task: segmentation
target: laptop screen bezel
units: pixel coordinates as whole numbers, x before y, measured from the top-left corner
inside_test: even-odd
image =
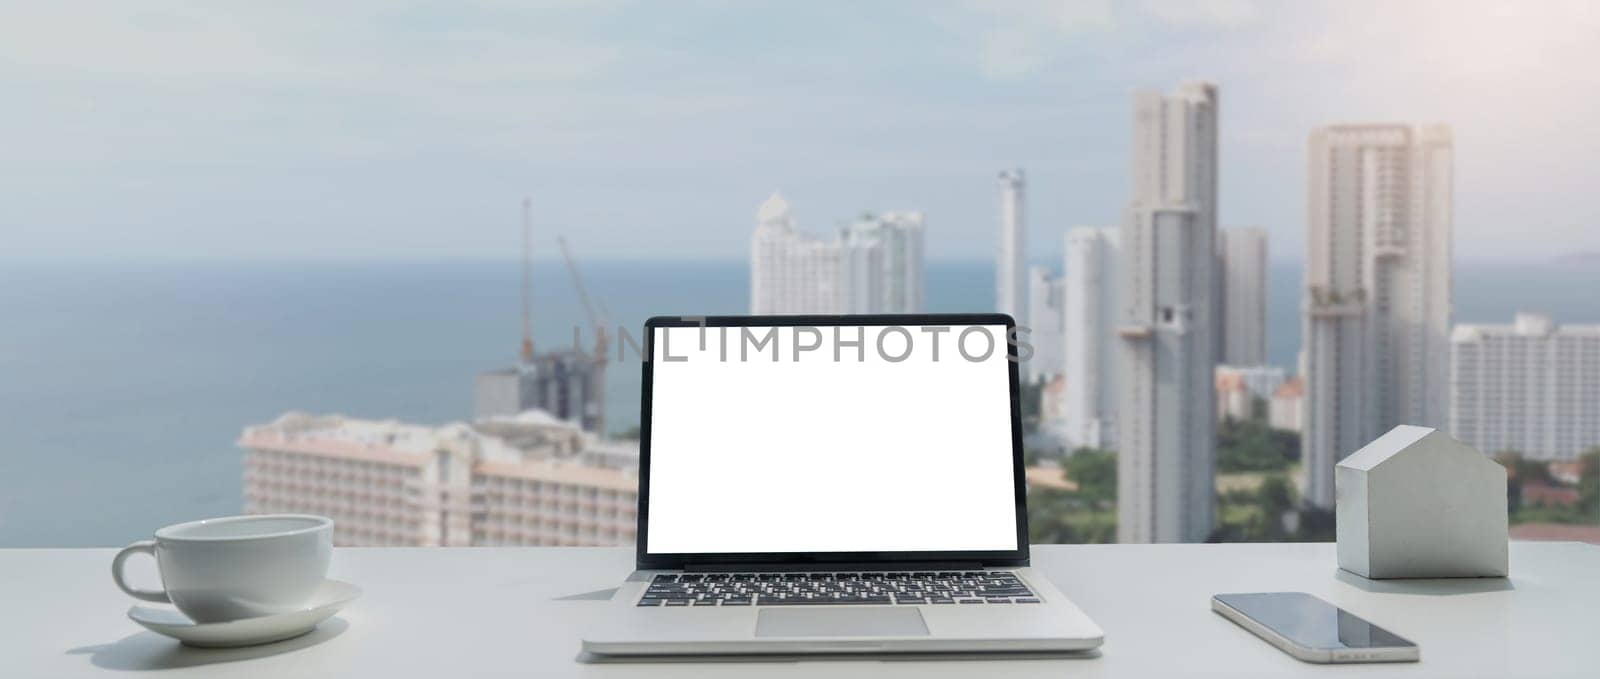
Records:
[[[1006,341],[1010,407],[1016,549],[1010,550],[687,553],[649,553],[648,548],[651,425],[653,396],[652,377],[656,329],[672,327],[754,327],[912,326],[1005,325],[1007,340],[1015,337],[1016,321],[1008,314],[977,314],[706,316],[660,316],[647,319],[644,329],[640,426],[639,431],[639,481],[635,562],[640,569],[673,569],[688,566],[764,565],[851,564],[975,563],[987,566],[1026,566],[1029,560],[1025,478],[1020,409],[1020,385],[1017,343]]]

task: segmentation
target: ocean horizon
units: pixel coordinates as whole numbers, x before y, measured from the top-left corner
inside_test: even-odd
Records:
[[[242,453],[233,442],[244,427],[269,421],[290,410],[437,424],[470,419],[472,378],[479,372],[513,363],[520,339],[520,264],[512,259],[218,259],[0,258],[0,547],[114,546],[145,537],[162,524],[240,511]],[[743,259],[670,260],[594,259],[579,263],[591,295],[610,318],[607,326],[639,329],[649,315],[743,314],[748,306],[748,267]],[[1600,259],[1574,256],[1534,260],[1457,260],[1454,302],[1456,322],[1506,323],[1517,310],[1548,313],[1561,323],[1599,323]],[[533,267],[535,342],[542,347],[570,346],[574,327],[593,338],[568,272],[560,260],[538,260]],[[926,267],[928,312],[987,311],[993,306],[993,263],[986,259],[930,259]],[[1301,266],[1280,259],[1269,264],[1268,335],[1269,362],[1292,370],[1299,347]],[[639,366],[613,362],[606,377],[609,428],[616,432],[637,423]],[[1060,271],[1058,258],[1036,262]]]

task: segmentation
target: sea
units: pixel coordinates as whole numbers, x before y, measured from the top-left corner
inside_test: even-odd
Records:
[[[290,410],[437,424],[470,419],[474,374],[514,363],[520,340],[520,266],[516,261],[455,259],[241,260],[160,258],[135,260],[85,259],[0,259],[0,547],[115,546],[148,536],[159,525],[240,511],[242,452],[234,443],[244,427],[267,422]],[[748,307],[748,269],[744,260],[596,260],[579,263],[597,312],[610,327],[625,326],[638,338],[643,320],[652,315],[741,313]],[[1516,310],[1542,311],[1565,323],[1600,323],[1600,258],[1458,261],[1455,271],[1455,315],[1458,322],[1508,322]],[[532,318],[539,347],[571,346],[575,327],[586,344],[592,333],[569,272],[559,260],[537,260],[532,271]],[[995,296],[992,261],[955,259],[928,261],[926,299],[930,312],[988,311]],[[1270,362],[1292,369],[1300,345],[1300,266],[1292,262],[1271,264],[1268,332]],[[611,364],[607,379],[608,416],[614,432],[637,423],[640,367],[628,361]]]

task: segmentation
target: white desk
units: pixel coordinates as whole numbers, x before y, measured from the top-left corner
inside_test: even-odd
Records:
[[[1104,628],[1108,638],[1099,658],[924,661],[874,659],[648,664],[585,664],[577,662],[581,626],[604,606],[594,601],[557,599],[614,586],[631,570],[632,549],[503,548],[499,549],[340,549],[335,556],[332,576],[362,585],[365,597],[307,637],[262,647],[231,650],[192,650],[141,629],[122,616],[131,602],[112,585],[108,572],[113,550],[0,550],[0,677],[100,677],[147,669],[154,675],[222,677],[795,677],[1029,677],[1322,676],[1485,677],[1600,676],[1600,547],[1569,543],[1514,543],[1510,580],[1368,582],[1336,572],[1332,544],[1120,546],[1039,546],[1033,561]],[[1208,610],[1209,596],[1219,591],[1308,590],[1421,644],[1420,664],[1316,666],[1295,661]]]

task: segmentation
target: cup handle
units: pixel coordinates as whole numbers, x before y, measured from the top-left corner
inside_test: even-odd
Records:
[[[145,553],[154,557],[155,541],[145,540],[133,543],[120,550],[114,558],[111,568],[114,581],[117,586],[128,595],[140,600],[159,603],[171,603],[166,591],[158,590],[145,590],[133,588],[127,584],[123,576],[123,566],[127,558],[136,553]]]

